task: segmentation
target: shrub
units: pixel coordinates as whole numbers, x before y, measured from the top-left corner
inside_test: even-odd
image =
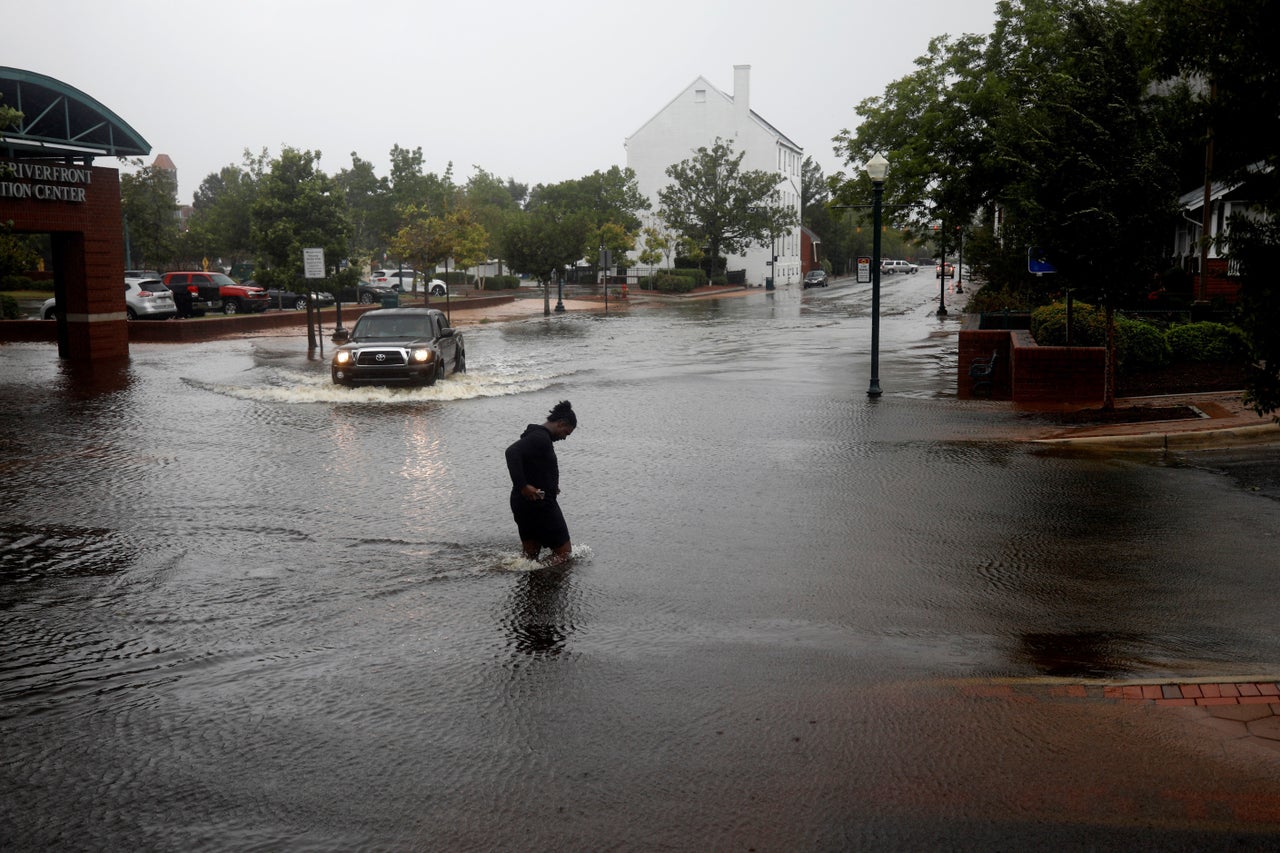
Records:
[[[1173,360],[1196,362],[1235,361],[1242,360],[1248,353],[1247,339],[1239,328],[1218,323],[1204,321],[1171,326],[1165,334]]]
[[[1116,354],[1119,367],[1129,370],[1139,370],[1166,365],[1170,359],[1170,349],[1161,330],[1152,324],[1118,316],[1114,318],[1116,334]],[[1088,303],[1074,302],[1072,308],[1071,346],[1106,347],[1106,327],[1105,312]],[[1040,346],[1067,346],[1067,315],[1065,302],[1036,308],[1031,313],[1031,334]]]
[[[0,277],[0,291],[22,291],[38,289],[32,279],[26,276],[14,274]]]
[[[692,267],[677,267],[672,274],[693,279],[695,288],[707,286],[708,278],[706,271],[700,268]]]
[[[518,276],[508,275],[496,275],[487,277],[484,282],[484,290],[488,291],[493,290],[505,290],[518,288],[520,284],[520,280]]]
[[[1012,290],[984,285],[972,292],[964,310],[969,313],[994,313],[1006,310],[1016,312],[1031,311],[1035,306],[1032,297],[1024,290]]]
[[[653,288],[659,292],[674,293],[688,293],[696,288],[696,278],[692,276],[663,272],[652,277]],[[679,270],[680,274],[687,271]]]
[[[1030,332],[1040,346],[1065,346],[1067,342],[1067,313],[1065,303],[1055,303],[1034,309],[1031,313]],[[1105,313],[1086,302],[1073,302],[1072,310],[1071,344],[1077,346],[1105,346]]]
[[[724,286],[728,284],[728,280],[727,275],[721,274],[717,274],[711,278],[710,283],[716,286]]]
[[[18,301],[14,298],[6,294],[0,294],[0,319],[10,320],[19,319],[23,317]]]
[[[1139,370],[1160,367],[1168,364],[1170,357],[1170,348],[1162,331],[1150,323],[1119,317],[1115,317],[1118,367],[1125,370]]]

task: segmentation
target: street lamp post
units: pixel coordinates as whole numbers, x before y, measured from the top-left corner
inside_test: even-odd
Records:
[[[868,396],[877,399],[882,393],[879,381],[879,339],[882,206],[883,188],[889,165],[889,161],[878,152],[865,164],[865,169],[873,184],[873,245],[871,271],[872,279],[871,373]]]

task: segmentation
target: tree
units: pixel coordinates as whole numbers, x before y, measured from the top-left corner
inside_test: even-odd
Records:
[[[475,173],[463,187],[461,203],[470,211],[474,219],[487,233],[487,242],[489,249],[500,260],[504,259],[503,244],[503,235],[509,216],[521,209],[521,202],[527,193],[527,188],[509,178],[504,182],[477,166]],[[484,261],[488,257],[480,259],[477,263]]]
[[[194,194],[192,211],[184,241],[184,256],[189,260],[199,260],[204,257],[219,257],[234,264],[254,257],[254,244],[251,229],[251,211],[262,178],[269,165],[269,156],[265,148],[256,155],[245,149],[241,166],[229,165],[205,177]]]
[[[639,262],[643,265],[654,267],[665,260],[669,269],[672,255],[676,248],[678,236],[666,226],[660,218],[654,215],[649,215],[640,233],[642,248],[638,255]]]
[[[741,165],[745,152],[734,155],[731,141],[718,138],[710,149],[704,146],[696,149],[693,157],[667,167],[666,174],[673,182],[659,191],[660,215],[676,231],[700,246],[704,246],[713,263],[717,263],[723,254],[743,254],[751,245],[765,245],[797,224],[795,212],[778,204],[778,175],[761,170],[742,170]]]
[[[398,256],[409,261],[418,269],[429,269],[452,260],[464,268],[483,262],[487,257],[488,234],[483,227],[474,221],[471,212],[465,209],[453,211],[443,216],[431,216],[418,207],[405,210],[406,223],[392,240],[391,247]]]
[[[131,262],[139,266],[158,266],[169,263],[176,255],[180,230],[178,215],[176,175],[172,171],[154,166],[143,166],[139,159],[131,162],[139,168],[135,173],[122,175],[120,180],[122,211],[127,232]]]
[[[344,200],[351,254],[369,260],[386,245],[387,235],[393,233],[396,219],[388,178],[376,176],[372,163],[351,152],[351,168],[341,170],[334,175],[334,184]]]
[[[608,250],[615,263],[622,261],[627,253],[635,249],[635,235],[625,229],[622,225],[612,222],[607,222],[597,227],[589,228],[585,236],[586,244],[585,259],[590,265],[601,267],[601,247]]]
[[[327,265],[335,266],[347,256],[347,225],[341,197],[332,179],[316,167],[321,153],[285,147],[262,178],[257,196],[250,211],[252,238],[257,249],[258,268],[255,274],[260,284],[298,291],[303,277],[303,248],[323,248]]]
[[[576,262],[582,256],[588,225],[583,216],[560,216],[554,210],[527,210],[512,217],[506,228],[505,242],[508,260],[513,270],[531,275],[544,283],[562,272],[565,267]]]
[[[640,212],[650,209],[650,202],[639,190],[634,170],[614,166],[604,172],[598,170],[587,176],[553,185],[537,185],[531,193],[528,205],[529,209],[548,207],[565,216],[581,215],[587,217],[597,228],[608,222],[617,223],[631,233],[640,228]]]
[[[424,172],[424,156],[421,146],[411,151],[394,144],[390,154],[391,165],[389,181],[392,207],[395,214],[392,226],[383,239],[389,239],[405,221],[406,213],[412,209],[430,215],[441,216],[454,207],[458,190],[453,181],[451,162],[442,175]]]

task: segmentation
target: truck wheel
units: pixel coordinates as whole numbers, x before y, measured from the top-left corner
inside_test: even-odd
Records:
[[[224,315],[236,315],[239,311],[239,300],[235,298],[224,300],[223,307],[223,311]]]
[[[301,311],[306,309],[306,305],[307,305],[305,297],[299,297],[296,301],[294,305],[295,310]]]
[[[365,292],[359,294],[359,303],[365,305],[373,303],[373,296],[369,293]]]
[[[444,296],[446,292],[445,288],[437,285],[431,289],[431,294],[435,296]]]
[[[455,362],[455,373],[466,373],[465,351],[459,348],[456,355]]]

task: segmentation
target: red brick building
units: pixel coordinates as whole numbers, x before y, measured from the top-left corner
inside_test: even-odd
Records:
[[[96,157],[131,157],[149,154],[151,146],[120,118],[88,95],[62,82],[34,72],[0,66],[0,104],[22,113],[16,126],[0,128],[0,222],[9,223],[13,232],[49,234],[55,295],[61,309],[58,330],[59,355],[66,359],[89,361],[126,357],[129,351],[122,278],[124,270],[123,237],[119,174],[117,169],[93,166]]]

